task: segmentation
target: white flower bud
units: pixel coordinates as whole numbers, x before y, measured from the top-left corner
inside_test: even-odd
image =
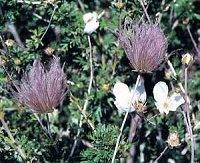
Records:
[[[84,14],[83,19],[85,24],[84,33],[90,34],[94,32],[99,26],[98,14],[95,12],[91,13],[88,13]]]
[[[187,53],[183,55],[182,58],[182,64],[186,66],[188,66],[192,63],[193,59],[193,56],[191,54]]]

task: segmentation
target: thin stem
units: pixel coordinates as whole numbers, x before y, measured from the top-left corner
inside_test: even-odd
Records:
[[[149,121],[150,121],[155,118],[159,115],[161,114],[155,114],[155,115],[151,117],[148,119],[146,120]]]
[[[184,113],[183,111],[184,119],[184,120],[186,124],[187,130],[190,136],[191,142],[191,163],[195,162],[194,161],[195,144],[192,128],[190,117],[189,110],[190,103],[190,99],[188,97],[187,88],[188,78],[187,69],[185,66],[185,73],[184,71],[185,77],[185,89],[180,81],[179,83],[178,81],[178,84],[181,89],[181,90],[185,95],[186,105],[185,103],[186,108]],[[177,75],[174,68],[173,67],[173,66],[169,60],[167,62],[169,66],[172,71],[174,76],[177,77]]]
[[[185,67],[184,71],[185,79],[185,96],[186,102],[185,104],[186,108],[186,112],[189,128],[190,132],[191,146],[191,163],[194,163],[194,159],[195,149],[194,145],[195,146],[194,138],[192,128],[190,116],[189,109],[188,93],[188,89],[187,85],[188,81],[188,67]]]
[[[187,26],[187,30],[193,44],[196,51],[200,54],[200,50],[199,50],[195,41],[190,30],[189,26]]]
[[[76,104],[80,111],[84,117],[85,119],[88,123],[92,129],[93,130],[95,130],[95,128],[91,121],[90,120],[89,118],[88,120],[88,116],[87,116],[85,111],[84,113],[80,105],[78,104]]]
[[[46,134],[47,133],[48,133],[47,129],[43,124],[41,120],[37,114],[38,113],[33,113],[40,125]],[[47,134],[47,136],[48,136],[48,135]]]
[[[159,114],[154,115],[154,116],[149,119],[147,119],[145,115],[144,114],[144,113],[139,114],[137,113],[139,116],[142,116],[140,117],[144,119],[144,122],[148,123],[152,125],[156,126],[156,124],[150,121],[152,119],[159,115]]]
[[[185,93],[186,97],[188,93],[187,90],[188,90],[187,85],[188,79],[188,75],[187,70],[188,72],[188,67],[185,67],[184,71],[185,83],[184,82]],[[186,98],[188,98],[187,96]]]
[[[167,150],[169,146],[166,146],[162,152],[161,152],[159,156],[153,163],[157,163],[159,160],[164,154]]]
[[[182,111],[183,117],[184,115],[184,120],[186,125],[187,131],[189,134],[190,136],[191,134],[187,120],[187,117],[185,111]]]
[[[58,8],[57,4],[55,7],[54,5],[54,10],[53,11],[50,19],[47,27],[45,31],[40,39],[40,41],[42,41],[48,30],[50,26],[54,15],[57,8]]]
[[[186,125],[187,131],[190,135],[191,133],[189,127],[188,122],[185,111],[182,111],[182,113],[184,117],[184,121]],[[169,67],[170,67],[171,70],[176,80],[177,80],[177,74],[171,62],[170,61],[169,59],[167,62]],[[185,90],[182,84],[183,83],[178,82],[179,87],[180,87],[182,92],[185,93]]]
[[[112,163],[116,162],[115,161],[115,158],[118,151],[118,148],[122,134],[126,120],[127,120],[128,114],[130,112],[126,112],[126,113],[121,126],[120,129],[120,133],[119,133],[115,147],[114,153],[112,159]],[[136,89],[139,83],[140,77],[140,75],[138,75],[136,83],[134,89],[132,96],[133,97],[131,98],[132,100],[135,94]],[[131,110],[131,105],[130,108]]]
[[[41,16],[36,13],[33,13],[33,15],[39,19],[44,21],[45,22],[49,23],[49,20],[45,19]]]
[[[118,24],[119,29],[121,29],[122,21],[122,9],[120,7],[119,12],[119,26]],[[122,5],[122,0],[119,0],[118,3],[120,4],[121,3]]]
[[[167,62],[167,63],[171,70],[173,74],[177,81],[177,74],[171,62],[170,61],[169,59]],[[178,81],[178,84],[182,92],[185,94],[185,91],[183,86],[181,82]]]
[[[47,112],[46,116],[47,120],[47,131],[50,139],[53,143],[53,145],[57,153],[59,153],[57,145],[55,144],[53,139],[51,131],[50,126],[49,116]]]
[[[58,149],[55,143],[54,142],[53,138],[52,137],[51,131],[50,130],[50,126],[48,114],[46,115],[47,117],[47,127],[44,126],[41,120],[37,114],[38,113],[34,113],[34,115],[42,128],[47,137],[50,139],[53,144],[54,147],[57,153],[59,153]]]
[[[98,19],[100,19],[105,13],[104,9],[98,16]]]
[[[141,123],[141,118],[137,113],[134,118],[133,116],[131,119],[131,123],[130,126],[128,139],[130,143],[131,143],[136,134],[136,131],[138,127],[138,124]],[[128,157],[126,158],[126,162],[133,162],[136,152],[135,153],[136,148],[135,144],[132,144],[132,147],[130,148]]]
[[[128,115],[129,112],[126,112],[126,113],[121,126],[119,135],[118,136],[117,141],[115,147],[114,153],[112,159],[112,163],[116,162],[115,161],[115,158],[118,151],[118,148],[122,134],[125,123],[127,119]]]
[[[11,76],[6,69],[4,65],[2,65],[2,67],[8,77],[10,81],[13,81],[12,78]],[[15,85],[14,81],[13,84],[16,88],[19,88]]]
[[[92,46],[90,37],[88,34],[88,41],[90,54],[89,52],[90,71],[90,79],[88,88],[87,93],[88,93],[86,98],[85,101],[83,108],[82,113],[83,114],[85,114],[85,112],[86,112],[89,100],[89,94],[90,96],[92,86],[93,78],[94,74],[93,76],[93,63]],[[80,130],[81,129],[79,129],[75,137],[75,140],[73,144],[72,149],[69,156],[67,160],[69,161],[69,160],[73,155],[76,148],[78,142],[78,138],[80,134]],[[79,125],[80,128],[82,127],[83,121],[84,116],[82,115],[81,118]]]
[[[164,0],[162,0],[161,5],[161,11],[158,17],[157,23],[160,24],[163,14],[164,10],[164,8],[166,1]]]
[[[1,118],[1,122],[3,126],[3,127],[8,135],[10,139],[16,147],[17,150],[23,159],[26,160],[27,159],[25,153],[24,152],[17,143],[9,129],[7,124],[4,119],[5,118]]]
[[[77,145],[79,136],[80,136],[80,129],[79,129],[75,137],[75,142],[74,140],[73,146],[71,150],[70,154],[67,160],[68,162],[70,159],[73,155]],[[80,123],[79,128],[81,124],[82,127],[82,121],[80,121]]]
[[[76,97],[75,98],[71,92],[70,93],[70,100],[75,103],[81,113],[92,129],[93,130],[95,130],[95,128],[93,124],[90,119],[89,119],[87,114],[85,113],[87,112],[83,112],[83,110],[81,106],[79,105],[78,100]]]
[[[144,5],[143,0],[139,0],[140,3],[146,16],[149,23],[151,23],[151,21],[148,13]]]
[[[82,11],[85,12],[84,4],[83,4],[81,0],[78,0],[78,2]]]
[[[90,94],[92,85],[93,77],[93,61],[92,50],[92,46],[90,37],[88,34],[88,40],[90,52],[89,56],[90,66],[90,80],[88,90],[88,94]]]

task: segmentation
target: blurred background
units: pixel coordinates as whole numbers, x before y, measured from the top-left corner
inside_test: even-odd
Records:
[[[111,162],[117,137],[124,116],[119,114],[114,104],[114,97],[112,93],[113,86],[118,79],[132,88],[136,80],[137,74],[133,69],[123,50],[118,45],[118,31],[126,16],[137,21],[145,14],[138,0],[129,1],[93,0],[62,1],[52,0],[0,0],[0,34],[1,38],[0,47],[0,111],[5,114],[4,118],[8,125],[14,137],[24,150],[30,162]],[[146,0],[144,4],[153,22],[158,22],[163,30],[168,40],[168,48],[169,58],[174,66],[180,81],[183,81],[183,67],[181,61],[182,54],[189,53],[194,55],[194,62],[189,68],[189,86],[188,91],[191,98],[192,112],[192,125],[197,127],[194,131],[196,142],[196,153],[195,161],[200,163],[200,146],[199,133],[200,129],[197,125],[200,120],[199,106],[200,92],[200,54],[198,55],[190,36],[190,31],[197,45],[200,41],[200,0]],[[18,103],[12,95],[13,82],[20,81],[25,71],[29,70],[34,60],[39,58],[46,66],[54,55],[60,57],[66,75],[69,90],[63,102],[50,116],[50,125],[53,137],[59,149],[58,154],[34,116],[30,109]],[[130,127],[136,113],[130,114],[126,123],[118,153],[115,162],[124,162],[132,150],[132,154],[126,162],[151,162],[156,159],[165,147],[170,127],[176,127],[179,134],[181,145],[176,148],[169,149],[159,161],[164,162],[190,162],[190,148],[187,144],[186,131],[182,113],[177,111],[164,116],[157,116],[151,120],[155,125],[147,122],[142,117],[135,125],[134,138],[130,139],[129,131],[134,130]],[[152,95],[153,86],[160,80],[167,82],[169,86],[171,82],[177,83],[170,75],[167,65],[163,62],[157,71],[143,76],[148,97],[147,104],[147,112],[143,114],[148,119],[158,113]],[[89,51],[87,36],[84,32],[83,14],[96,11],[99,15],[102,11],[106,11],[100,19],[100,26],[91,36],[94,70],[94,79],[90,95],[86,95],[90,78]],[[22,158],[15,149],[2,126],[0,130],[0,162],[23,162]],[[79,106],[83,107],[86,98],[90,98],[87,110],[87,117],[95,126],[96,132],[92,131],[87,122],[82,116]],[[77,144],[73,154],[69,159],[75,139]],[[41,114],[40,117],[46,126],[45,115]],[[80,119],[84,123],[80,128]]]

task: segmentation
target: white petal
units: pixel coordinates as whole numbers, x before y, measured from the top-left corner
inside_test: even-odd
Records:
[[[172,96],[169,97],[169,102],[170,100],[169,104],[170,102],[169,109],[171,111],[176,111],[177,108],[184,103],[185,103],[185,102],[184,98],[179,94],[181,93],[173,93]]]
[[[144,85],[144,79],[141,77],[140,79],[137,87],[135,93],[134,93],[134,88],[133,90],[132,88],[131,94],[133,95],[133,92],[134,94],[134,98],[133,96],[133,101],[139,101],[143,103],[145,103],[147,97]]]
[[[130,100],[125,102],[123,101],[116,100],[114,103],[118,110],[118,111],[120,114],[126,112],[132,112],[136,110],[133,108],[130,109]]]
[[[95,12],[92,13],[95,20],[99,19],[98,18],[98,14]]]
[[[153,91],[153,93],[155,101],[160,102],[158,103],[162,103],[167,99],[168,93],[168,87],[166,83],[164,82],[159,82],[154,86]]]
[[[83,15],[83,17],[84,23],[88,23],[90,21],[97,21],[98,16],[99,15],[95,12],[91,13],[87,13]]]
[[[84,24],[85,23],[87,23],[92,17],[92,13],[87,13],[83,15]]]
[[[115,97],[123,97],[125,95],[129,95],[130,93],[130,91],[128,87],[125,83],[119,82],[117,82],[114,86],[113,91],[113,95],[114,93]]]
[[[164,106],[164,103],[161,103],[155,102],[155,104],[157,108],[161,114],[165,113],[168,114],[169,113],[169,109]]]
[[[99,22],[97,21],[91,21],[87,23],[86,24],[84,29],[84,33],[90,34],[94,32],[95,30],[96,32],[96,30],[99,26]]]
[[[120,112],[125,112],[130,110],[131,102],[130,104],[131,98],[131,94],[127,85],[123,83],[119,82],[117,82],[114,86],[113,90],[113,94],[114,94],[116,99],[114,103],[115,103],[116,106]],[[131,111],[133,111],[132,109]]]

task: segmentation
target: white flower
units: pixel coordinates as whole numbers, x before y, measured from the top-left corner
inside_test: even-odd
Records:
[[[144,80],[141,78],[139,82],[133,98],[133,91],[134,90],[130,91],[127,85],[121,82],[117,82],[114,86],[113,91],[114,96],[115,94],[115,101],[114,103],[118,109],[119,113],[128,112],[132,112],[136,110],[135,105],[138,101],[139,102],[145,103],[146,99],[146,94],[144,86]]]
[[[98,14],[95,12],[91,13],[88,13],[84,14],[83,19],[85,24],[84,33],[90,34],[94,32],[99,26]]]
[[[158,82],[154,87],[153,89],[153,93],[155,101],[156,101],[155,104],[160,113],[164,113],[168,114],[170,110],[171,111],[176,111],[177,108],[185,102],[185,101],[181,95],[179,94],[181,93],[174,93],[170,96],[168,96],[168,87],[166,83],[164,82]]]

